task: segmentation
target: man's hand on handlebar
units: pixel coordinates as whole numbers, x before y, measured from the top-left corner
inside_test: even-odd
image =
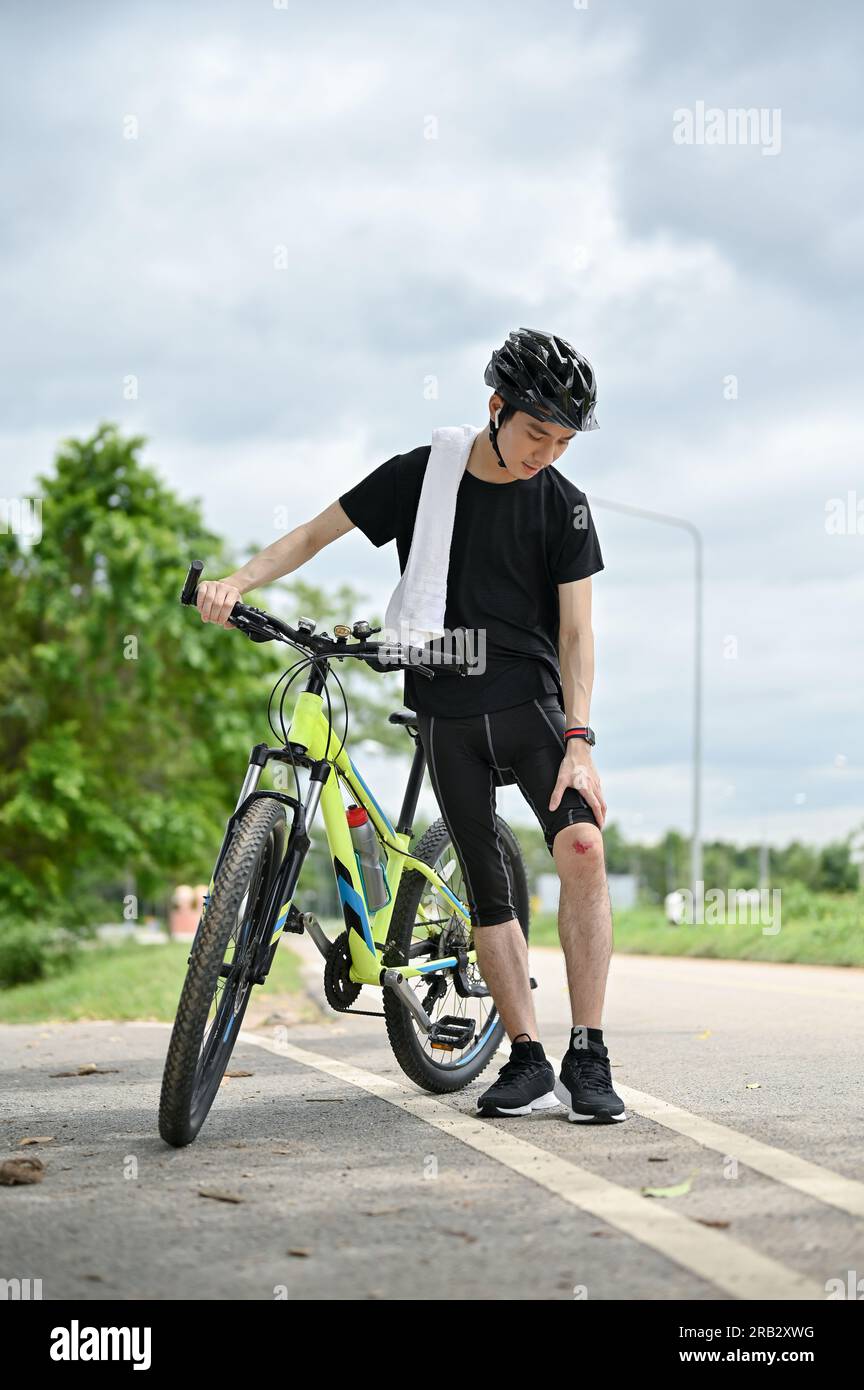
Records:
[[[242,594],[236,586],[225,580],[219,581],[200,581],[195,592],[195,600],[203,621],[216,623],[227,628],[233,628],[234,624],[228,621],[235,604],[242,601]]]

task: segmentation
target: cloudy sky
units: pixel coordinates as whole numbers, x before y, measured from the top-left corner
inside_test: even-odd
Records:
[[[13,4],[2,10],[3,187],[0,460],[4,496],[28,496],[60,439],[109,419],[149,437],[147,458],[181,494],[202,498],[208,522],[245,553],[318,512],[385,458],[428,441],[434,425],[483,422],[489,394],[481,377],[491,349],[520,324],[558,332],[591,357],[599,377],[599,430],[573,442],[560,466],[591,498],[607,569],[594,580],[597,671],[591,712],[609,814],[634,838],[690,827],[693,545],[686,532],[604,506],[610,501],[690,520],[704,536],[704,828],[709,837],[828,840],[864,823],[864,742],[861,731],[864,504],[860,247],[863,234],[859,76],[861,13],[848,2],[613,0],[352,5],[236,0]],[[376,550],[355,531],[307,566],[311,581],[354,583],[380,613],[399,575],[394,545]],[[404,768],[359,762],[382,782],[395,815]],[[511,787],[498,803],[515,821],[531,815]],[[760,113],[745,133],[729,114],[740,107]]]

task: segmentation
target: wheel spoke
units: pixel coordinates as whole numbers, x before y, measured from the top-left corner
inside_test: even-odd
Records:
[[[431,882],[424,891],[418,906],[416,927],[409,951],[409,959],[421,956],[452,956],[457,945],[470,948],[472,944],[470,927],[449,908],[449,902]],[[437,998],[428,1011],[433,1022],[445,1016],[474,1021],[473,1042],[467,1046],[472,1049],[494,1021],[495,1010],[490,998],[464,997],[456,991],[452,973],[448,973],[445,992]],[[447,882],[449,891],[466,902],[462,870],[451,844],[447,843],[434,867],[440,879]],[[415,1034],[426,1056],[437,1068],[459,1066],[458,1061],[441,1062],[427,1035],[414,1023]],[[475,961],[467,967],[466,976],[471,985],[483,984],[481,973]],[[434,916],[440,929],[439,941],[419,936],[420,930],[431,925]],[[421,1002],[427,990],[421,982],[414,989]],[[452,1058],[467,1050],[454,1048],[450,1054]]]

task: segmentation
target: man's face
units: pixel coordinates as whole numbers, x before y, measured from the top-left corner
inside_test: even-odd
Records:
[[[498,433],[498,445],[509,472],[522,479],[533,477],[544,468],[556,462],[564,452],[576,432],[552,423],[539,420],[523,411],[518,411],[509,417]],[[493,397],[492,406],[493,412],[502,403],[499,397]]]

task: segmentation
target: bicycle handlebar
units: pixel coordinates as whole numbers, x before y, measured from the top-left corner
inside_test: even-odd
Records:
[[[186,606],[195,602],[195,595],[200,577],[203,570],[203,561],[196,560],[191,563],[181,595],[180,602]]]
[[[436,672],[411,655],[423,648],[406,648],[399,644],[359,640],[352,646],[348,646],[346,635],[335,639],[326,633],[316,634],[306,628],[297,629],[260,609],[237,601],[232,608],[229,621],[253,641],[263,642],[273,640],[287,641],[306,649],[318,658],[354,657],[365,661],[371,668],[384,672],[391,668],[407,668],[426,678],[433,679]],[[191,563],[180,597],[180,603],[191,606],[196,604],[197,587],[203,571],[203,561],[195,560]],[[464,658],[436,652],[434,664],[463,676],[468,675]]]

